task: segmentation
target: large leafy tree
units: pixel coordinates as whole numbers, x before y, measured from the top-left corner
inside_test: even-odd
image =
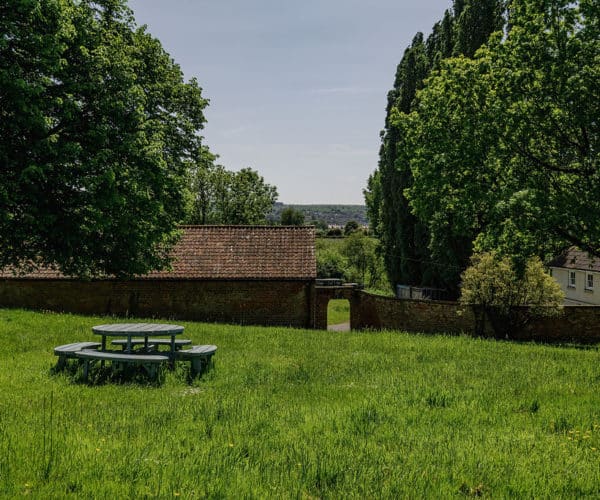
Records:
[[[426,241],[421,239],[422,234],[421,227],[411,212],[403,192],[411,183],[412,175],[408,165],[402,158],[403,136],[402,131],[391,122],[392,114],[398,111],[409,114],[417,90],[421,88],[429,69],[423,35],[420,33],[415,36],[410,47],[406,50],[397,70],[393,89],[388,94],[386,129],[382,136],[382,145],[380,151],[379,170],[369,179],[369,188],[366,192],[367,210],[372,217],[376,213],[381,220],[370,220],[371,226],[382,241],[386,266],[391,282],[419,283],[423,274],[421,264],[427,257]]]
[[[498,138],[500,153],[496,177],[508,183],[518,184],[501,206],[494,207],[494,222],[480,238],[482,246],[503,245],[515,235],[535,243],[542,248],[549,239],[554,247],[574,244],[596,255],[600,255],[600,173],[598,161],[600,149],[600,3],[592,0],[573,2],[562,0],[528,1],[514,0],[511,11],[511,30],[506,40],[497,39],[487,54],[491,61],[489,77],[494,87],[488,97],[500,127]],[[528,214],[527,218],[519,216],[518,212]],[[520,249],[510,249],[515,254]]]
[[[453,51],[455,55],[463,55],[467,57],[472,57],[480,46],[486,43],[491,33],[495,32],[503,26],[504,20],[504,1],[492,0],[476,0],[475,2],[471,1],[467,1],[458,7],[454,37],[454,47]]]
[[[406,160],[413,175],[413,183],[405,193],[410,199],[411,208],[417,218],[427,224],[428,244],[433,261],[443,263],[435,271],[444,285],[456,291],[461,271],[467,266],[472,250],[472,243],[486,221],[484,208],[502,196],[498,189],[494,190],[483,169],[489,149],[497,132],[493,116],[486,114],[486,89],[481,89],[488,81],[478,78],[481,67],[466,57],[443,63],[438,77],[431,79],[421,94],[415,111],[409,115],[398,113],[393,118],[397,126],[405,130]],[[451,63],[454,72],[452,78],[447,77]],[[469,190],[471,197],[462,196]]]
[[[410,118],[412,143],[411,161],[414,183],[408,192],[413,210],[420,219],[429,221],[430,247],[435,250],[446,249],[453,238],[443,231],[445,221],[452,221],[450,227],[462,237],[474,241],[475,247],[482,250],[496,250],[513,257],[522,270],[529,256],[545,257],[565,245],[575,244],[600,256],[600,204],[597,194],[600,187],[600,172],[598,168],[600,97],[600,50],[599,7],[596,2],[553,0],[536,2],[516,0],[511,3],[511,29],[506,37],[497,36],[473,60],[457,59],[447,61],[419,96],[417,110]],[[408,122],[406,117],[398,117],[399,124]]]
[[[0,4],[0,165],[2,176],[0,183],[0,267],[54,266],[66,273],[87,276],[109,275],[129,276],[167,265],[169,247],[176,239],[176,224],[182,220],[185,206],[183,193],[187,160],[198,147],[206,103],[195,80],[185,84],[181,71],[157,41],[136,25],[123,0],[39,0],[35,1],[7,0]]]
[[[233,224],[262,224],[266,223],[266,216],[270,214],[277,199],[278,194],[275,187],[266,183],[263,177],[256,171],[249,168],[245,168],[233,173],[231,182],[228,193],[229,197],[229,201],[223,211],[225,215],[224,223]]]
[[[503,2],[499,0],[455,0],[452,11],[448,10],[441,21],[434,25],[432,32],[426,40],[419,33],[413,40],[398,66],[393,90],[389,92],[386,122],[382,137],[378,170],[371,176],[365,194],[370,222],[382,242],[388,276],[391,283],[443,286],[448,284],[448,272],[452,273],[456,261],[463,259],[463,240],[455,240],[446,250],[449,259],[444,259],[428,248],[429,234],[428,221],[416,217],[404,192],[413,185],[413,176],[410,164],[412,148],[409,126],[408,116],[415,108],[415,97],[433,71],[439,69],[444,59],[456,54],[472,55],[494,30],[501,29],[503,24]]]
[[[211,153],[206,147],[202,146],[195,154],[195,160],[190,169],[188,191],[191,201],[186,222],[193,224],[223,224],[244,225],[265,224],[268,216],[271,212],[278,195],[275,187],[266,183],[263,177],[249,167],[236,172],[226,170],[223,166],[216,164],[217,156]]]
[[[281,212],[280,221],[281,225],[287,225],[300,226],[304,225],[305,219],[304,213],[300,210],[296,209],[292,207],[287,207]]]

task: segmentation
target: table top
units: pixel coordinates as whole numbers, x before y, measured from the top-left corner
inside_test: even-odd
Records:
[[[181,333],[184,331],[184,327],[177,325],[145,323],[127,323],[123,324],[109,324],[94,326],[92,328],[93,333],[106,336],[118,336],[141,337],[146,337],[150,335],[176,335]]]

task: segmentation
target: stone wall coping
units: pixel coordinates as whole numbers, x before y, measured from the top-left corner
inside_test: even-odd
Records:
[[[390,301],[400,302],[419,303],[431,304],[446,305],[459,306],[460,304],[456,301],[433,300],[429,299],[400,299],[396,297],[387,296],[381,295],[366,291],[360,289],[360,293],[378,299],[384,299]]]

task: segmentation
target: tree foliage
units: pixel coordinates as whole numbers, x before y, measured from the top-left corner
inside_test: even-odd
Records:
[[[442,26],[449,16],[435,27],[425,46],[432,71],[406,110],[406,100],[395,100],[388,110],[378,175],[381,186],[375,186],[376,175],[371,178],[367,195],[370,214],[380,214],[378,229],[384,245],[388,272],[392,281],[443,286],[455,291],[473,250],[493,250],[512,256],[522,271],[529,256],[545,258],[565,246],[576,245],[597,256],[600,251],[600,172],[598,168],[600,97],[600,4],[590,0],[512,0],[505,15],[499,2],[455,2],[452,58],[441,57],[446,47]],[[509,21],[504,31],[489,32],[501,28],[505,18]],[[432,62],[433,52],[440,56]]]
[[[327,248],[317,251],[317,274],[318,278],[346,279],[346,271],[347,265],[346,261],[340,252],[330,248]]]
[[[495,250],[519,258],[521,266],[530,255],[548,256],[565,246],[574,244],[596,255],[600,253],[600,202],[596,193],[600,188],[600,172],[598,168],[600,96],[600,35],[597,4],[585,1],[577,3],[556,0],[547,2],[513,1],[511,12],[511,29],[506,37],[496,37],[472,59],[448,59],[419,96],[417,110],[409,119],[398,117],[399,122],[410,123],[412,139],[411,161],[414,183],[407,192],[414,212],[420,219],[429,221],[430,245],[433,250],[446,248],[460,237],[472,241],[478,250]],[[454,234],[445,234],[443,228],[450,228]]]
[[[191,202],[187,222],[193,224],[219,224],[248,225],[265,224],[267,216],[271,211],[277,198],[276,188],[266,183],[263,177],[250,168],[245,168],[237,172],[228,171],[222,166],[215,163],[217,156],[211,153],[205,146],[197,151],[194,162],[190,168],[188,191]]]
[[[449,261],[441,260],[439,255],[434,257],[428,247],[429,239],[428,221],[416,217],[404,192],[413,185],[413,175],[410,164],[413,145],[410,133],[411,123],[400,118],[414,111],[417,92],[422,89],[428,76],[441,65],[442,61],[454,54],[473,54],[492,32],[502,28],[503,1],[499,0],[455,0],[452,11],[447,11],[441,21],[435,24],[429,37],[425,40],[422,34],[418,33],[404,53],[396,72],[394,87],[388,94],[387,114],[382,139],[378,169],[370,178],[365,196],[371,227],[382,241],[387,272],[391,282],[415,285],[447,286],[449,279],[443,269],[454,269],[455,263],[464,257],[453,255],[454,249],[463,247],[458,244],[448,247]]]
[[[281,225],[291,225],[300,226],[304,224],[305,218],[303,212],[292,207],[287,207],[282,211],[280,219]]]
[[[378,242],[373,238],[367,236],[361,232],[355,231],[346,237],[341,248],[341,254],[345,257],[348,264],[347,276],[349,280],[358,282],[363,284],[369,288],[377,288],[382,286],[383,272],[381,258],[378,252]]]
[[[321,238],[317,239],[317,277],[322,278],[339,278],[349,281],[363,283],[367,288],[381,291],[389,291],[389,285],[386,281],[383,261],[377,240],[366,235],[360,230],[341,240]]]
[[[350,220],[345,224],[344,229],[344,234],[345,236],[349,236],[354,233],[360,229],[360,226],[358,222],[354,220]]]
[[[195,81],[184,82],[182,72],[157,41],[142,28],[137,28],[124,0],[43,0],[35,1],[7,0],[0,5],[0,163],[2,170],[0,189],[0,266],[48,265],[57,267],[67,274],[84,276],[140,274],[167,265],[169,247],[177,237],[176,224],[183,220],[185,202],[183,194],[187,161],[199,144],[198,132],[204,124],[203,110],[207,103]]]
[[[477,325],[476,329],[478,334],[483,334],[484,314],[489,318],[497,335],[510,337],[511,331],[521,327],[533,318],[550,317],[558,315],[561,311],[564,295],[559,285],[544,269],[539,257],[529,257],[521,274],[508,257],[502,257],[494,253],[480,253],[473,256],[469,267],[463,273],[460,301],[464,306],[475,307]],[[526,311],[514,311],[517,306],[527,306]]]

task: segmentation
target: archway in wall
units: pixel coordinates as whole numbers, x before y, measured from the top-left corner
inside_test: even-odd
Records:
[[[331,331],[350,331],[350,301],[347,299],[332,299],[328,302],[327,311],[327,329]]]

